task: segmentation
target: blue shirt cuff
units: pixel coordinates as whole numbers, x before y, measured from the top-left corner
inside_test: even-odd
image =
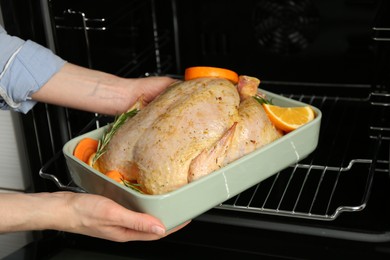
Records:
[[[36,104],[36,101],[31,100],[30,96],[41,88],[55,73],[59,71],[66,62],[51,51],[51,50],[31,41],[26,41],[8,68],[4,73],[0,80],[0,87],[3,94],[5,93],[8,97],[8,103],[6,98],[0,96],[0,109],[12,109],[19,112],[26,113]]]

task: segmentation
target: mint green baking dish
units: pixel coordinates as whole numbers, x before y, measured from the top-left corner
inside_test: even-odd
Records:
[[[88,137],[99,139],[106,130],[106,126],[77,137],[67,142],[63,147],[63,151],[71,177],[77,186],[89,193],[105,196],[132,210],[150,214],[160,219],[168,230],[196,217],[289,166],[302,160],[316,148],[318,141],[322,114],[320,110],[314,107],[316,118],[312,121],[296,130],[289,133],[275,141],[198,180],[169,193],[161,195],[147,195],[139,193],[112,180],[108,177],[75,158],[72,154],[75,147],[82,138]],[[264,90],[259,90],[272,100],[275,105],[286,106],[302,106],[307,104],[278,95]]]

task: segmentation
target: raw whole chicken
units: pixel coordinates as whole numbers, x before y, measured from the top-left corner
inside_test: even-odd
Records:
[[[138,183],[145,194],[163,194],[177,189],[212,172],[282,136],[282,132],[276,129],[267,116],[262,106],[253,97],[257,92],[260,81],[256,78],[247,76],[240,76],[237,86],[225,79],[217,78],[201,78],[175,83],[153,101],[142,109],[132,118],[119,128],[108,144],[105,152],[98,160],[99,169],[103,172],[110,170],[117,170],[123,174],[127,180]]]

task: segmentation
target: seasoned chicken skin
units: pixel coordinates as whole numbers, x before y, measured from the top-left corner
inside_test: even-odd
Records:
[[[266,115],[261,105],[252,97],[256,94],[259,80],[255,78],[241,75],[237,87],[228,80],[216,78],[201,78],[193,80],[175,83],[123,125],[116,133],[108,145],[106,151],[97,162],[101,171],[118,170],[128,179],[138,182],[145,193],[150,194],[163,194],[177,189],[190,182],[200,178],[225,165],[280,137],[282,133],[275,129]]]

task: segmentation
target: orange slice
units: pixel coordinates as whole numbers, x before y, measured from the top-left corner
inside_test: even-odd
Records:
[[[89,157],[87,161],[87,163],[89,166],[94,168],[93,161],[94,158],[96,154],[96,152],[95,152],[93,153],[89,156]]]
[[[105,175],[119,183],[123,183],[124,178],[122,174],[118,171],[114,170],[111,170],[107,172],[106,171]]]
[[[268,116],[275,126],[280,129],[286,132],[290,132],[313,120],[315,116],[314,110],[309,106],[295,107],[282,107],[274,105],[268,104],[262,104]]]
[[[74,156],[80,160],[86,163],[88,163],[88,161],[91,155],[97,151],[98,145],[99,142],[97,140],[90,138],[83,138],[76,146],[74,152]]]
[[[214,67],[201,66],[197,66],[195,67],[191,67],[186,69],[185,71],[184,80],[188,80],[205,77],[212,77],[225,78],[229,80],[234,84],[237,84],[238,80],[238,74],[235,72],[231,70],[227,69]]]

